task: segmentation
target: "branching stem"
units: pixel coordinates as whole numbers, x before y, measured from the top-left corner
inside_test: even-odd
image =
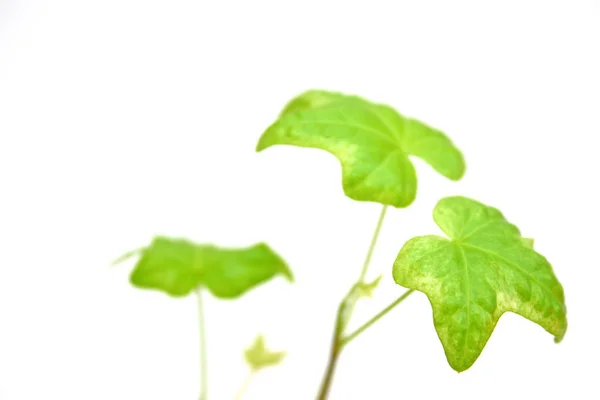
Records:
[[[414,289],[410,289],[389,305],[373,317],[360,327],[350,334],[346,336],[341,340],[340,345],[342,347],[346,346],[350,342],[358,336],[399,304],[412,293],[414,292]]]
[[[339,356],[341,351],[344,346],[344,336],[346,327],[352,315],[357,298],[356,287],[364,282],[371,260],[383,222],[388,207],[384,205],[381,211],[361,272],[358,280],[350,289],[339,305],[337,312],[334,333],[331,345],[329,360],[317,399],[322,400],[326,400],[328,395]]]

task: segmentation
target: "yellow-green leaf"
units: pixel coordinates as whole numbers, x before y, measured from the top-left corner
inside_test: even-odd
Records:
[[[257,145],[258,152],[274,145],[291,145],[325,150],[338,158],[342,166],[342,183],[345,194],[352,199],[377,202],[398,207],[405,207],[411,204],[415,198],[417,189],[417,179],[415,170],[409,156],[415,156],[424,160],[441,174],[452,180],[459,180],[464,174],[465,166],[462,154],[442,132],[419,121],[402,115],[387,105],[373,103],[356,96],[349,96],[338,93],[312,90],[302,94],[288,103],[279,117],[262,135]]]
[[[532,248],[533,240],[524,240],[516,226],[508,222],[497,209],[464,197],[449,197],[439,201],[434,210],[434,220],[450,239],[434,235],[414,237],[401,248],[393,268],[393,276],[396,282],[405,287],[418,290],[427,295],[433,308],[434,325],[444,348],[449,364],[459,372],[467,369],[476,361],[492,333],[501,315],[506,312],[516,313],[538,324],[554,336],[557,342],[563,338],[567,328],[566,309],[563,289],[547,259]]]
[[[357,290],[360,297],[372,297],[373,295],[374,290],[378,287],[382,277],[381,275],[375,279],[371,282],[358,282],[356,285],[356,290]]]
[[[255,370],[279,364],[283,359],[287,353],[280,351],[274,351],[267,349],[263,335],[258,335],[252,345],[246,349],[244,354],[247,362],[252,369]]]
[[[285,262],[264,243],[241,249],[220,248],[212,245],[198,245],[187,240],[162,237],[156,237],[149,246],[141,250],[141,256],[130,276],[130,280],[133,285],[142,288],[158,289],[173,296],[184,296],[200,286],[208,288],[217,298],[234,298],[277,275],[282,275],[292,282],[292,274]]]

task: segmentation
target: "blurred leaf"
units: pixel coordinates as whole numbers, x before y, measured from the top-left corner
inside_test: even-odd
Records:
[[[219,248],[212,245],[198,245],[184,239],[176,239],[156,236],[151,245],[141,251],[141,257],[130,275],[130,280],[133,285],[142,288],[158,289],[173,296],[184,296],[200,286],[208,288],[217,298],[235,298],[256,286],[280,274],[292,282],[293,276],[285,262],[265,244],[261,243],[244,249],[229,249]]]
[[[268,350],[265,345],[264,338],[262,335],[258,335],[252,345],[245,350],[245,358],[247,362],[253,370],[257,370],[263,368],[276,365],[282,361],[286,354],[285,352]]]
[[[502,314],[508,311],[518,314],[538,324],[555,336],[557,343],[564,336],[567,328],[566,309],[563,289],[547,259],[531,248],[532,240],[523,240],[517,227],[508,222],[498,210],[464,197],[448,197],[439,201],[434,210],[434,220],[450,239],[433,235],[415,237],[407,242],[400,251],[393,267],[393,275],[396,282],[403,286],[421,291],[427,295],[433,308],[435,327],[451,367],[459,372],[468,369],[476,361],[487,342]]]
[[[431,165],[436,171],[452,180],[459,180],[464,174],[465,166],[462,154],[442,132],[414,119],[403,116],[387,105],[375,104],[356,96],[348,96],[340,93],[312,90],[302,94],[288,103],[278,119],[262,135],[257,145],[258,152],[274,145],[291,145],[325,150],[338,158],[342,166],[342,181],[345,194],[352,199],[364,201],[373,201],[398,207],[405,207],[411,204],[415,198],[417,189],[417,179],[415,169],[408,156],[417,156]]]

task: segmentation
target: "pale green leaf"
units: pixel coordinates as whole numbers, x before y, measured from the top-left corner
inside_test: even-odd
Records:
[[[283,359],[287,353],[280,351],[273,351],[266,348],[266,347],[263,335],[258,335],[252,345],[246,349],[244,354],[247,362],[252,369],[255,370],[279,364]]]
[[[356,290],[357,290],[360,297],[372,297],[373,295],[374,290],[378,287],[382,277],[382,275],[381,275],[371,282],[358,282],[356,285]]]
[[[444,348],[449,364],[459,372],[468,369],[477,359],[493,331],[497,322],[504,312],[514,312],[536,323],[555,336],[557,343],[564,336],[567,328],[566,310],[563,288],[557,279],[549,262],[532,248],[532,241],[524,241],[517,227],[508,222],[498,210],[465,197],[449,197],[439,201],[434,211],[434,220],[450,239],[432,235],[415,237],[407,242],[400,251],[393,267],[393,276],[396,282],[405,287],[418,290],[426,294],[433,308],[434,325]]]
[[[199,287],[206,287],[218,298],[235,298],[256,286],[280,274],[292,281],[292,274],[285,262],[264,243],[241,249],[225,249],[210,245],[198,245],[184,239],[175,239],[157,236],[150,245],[141,251],[141,256],[130,277],[131,284],[141,288],[157,289],[174,296],[184,296]]]
[[[359,300],[372,297],[374,291],[379,285],[382,276],[381,275],[371,282],[366,282],[360,281],[354,284],[346,296],[344,298],[342,306],[341,304],[340,323],[343,330],[347,326],[351,318],[356,304]]]
[[[419,157],[431,165],[436,171],[450,179],[457,180],[463,176],[465,168],[462,154],[442,132],[414,119],[403,116],[389,106],[373,103],[355,96],[348,96],[338,93],[322,91],[308,91],[289,102],[278,119],[262,135],[257,145],[258,152],[274,145],[291,145],[325,150],[338,158],[342,167],[342,183],[345,194],[352,199],[364,201],[373,201],[398,207],[405,207],[411,204],[415,198],[417,189],[417,179],[415,170],[409,156]]]

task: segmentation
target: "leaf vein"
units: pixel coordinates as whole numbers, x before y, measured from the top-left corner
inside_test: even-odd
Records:
[[[507,222],[504,220],[499,219],[495,220],[489,221],[475,228],[470,232],[468,233],[463,237],[457,239],[463,241],[472,236],[477,232],[495,223],[500,222]]]
[[[378,109],[377,109],[376,106],[368,108],[368,109],[389,131],[392,136],[397,139],[399,143],[402,143],[402,138],[399,132],[390,124],[389,124],[387,119],[382,116]],[[404,150],[404,149],[401,145],[400,147]]]
[[[461,243],[461,246],[466,246],[484,253],[494,256],[499,259],[523,272],[527,275],[539,286],[543,289],[550,293],[554,297],[556,296],[551,289],[541,283],[532,273],[515,263],[496,253],[474,245],[467,243]]]
[[[470,323],[470,310],[471,302],[470,298],[471,296],[471,292],[470,277],[468,265],[465,253],[463,248],[459,245],[458,247],[460,248],[461,254],[465,268],[466,290],[466,329],[464,342],[463,349],[463,357],[464,357],[468,346],[468,342]]]
[[[371,170],[356,182],[352,184],[352,188],[356,190],[359,187],[364,184],[367,179],[371,176],[391,159],[392,158],[390,157],[396,153],[404,154],[399,151],[400,150],[396,150],[388,153],[381,161],[376,167]]]
[[[448,243],[438,248],[427,252],[416,259],[411,261],[413,263],[419,262],[420,261],[426,257],[436,252],[440,251],[445,248],[451,245],[453,243],[449,241],[448,242]]]
[[[295,124],[303,125],[307,124],[322,125],[329,125],[346,127],[350,128],[354,128],[377,135],[381,139],[391,144],[392,144],[400,150],[398,144],[394,142],[391,138],[380,131],[361,124],[350,123],[341,121],[321,120],[317,121],[311,120],[296,121]]]

